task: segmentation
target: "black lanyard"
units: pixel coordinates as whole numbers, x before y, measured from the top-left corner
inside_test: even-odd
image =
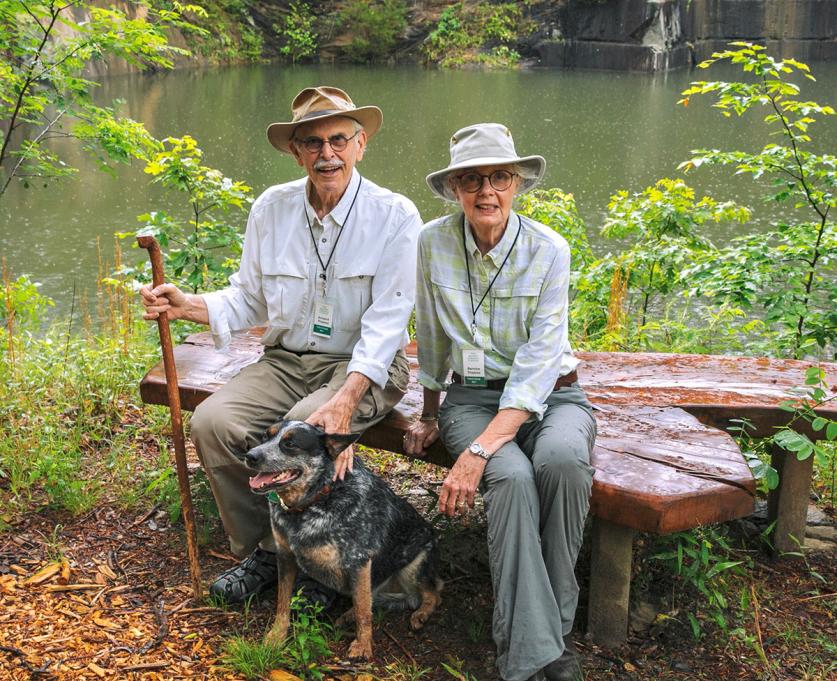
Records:
[[[469,261],[469,255],[466,242],[465,223],[465,217],[463,213],[462,220],[463,250],[464,250],[471,309],[472,309],[472,319],[471,330],[475,345],[477,328],[476,321],[476,315],[496,280],[509,258],[516,244],[520,234],[522,226],[521,218],[518,215],[518,229],[513,242],[503,261],[488,286],[478,304],[474,307],[474,298],[471,283]]]
[[[323,270],[319,277],[325,282],[327,279],[326,271],[333,257],[343,231],[343,227],[347,224],[358,196],[363,179],[359,174],[359,183],[343,223],[340,229],[327,259],[324,263],[320,256],[308,214],[306,208],[304,211],[315,254]]]

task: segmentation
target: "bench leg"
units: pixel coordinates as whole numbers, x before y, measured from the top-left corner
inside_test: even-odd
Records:
[[[613,647],[624,643],[627,638],[633,538],[635,534],[634,530],[594,517],[592,531],[591,573],[588,608],[588,631],[597,644],[607,647]]]
[[[768,518],[771,523],[775,521],[772,539],[774,548],[777,554],[799,551],[804,542],[808,505],[813,468],[813,456],[809,456],[805,461],[799,461],[794,453],[785,452],[774,445],[771,463],[779,473],[779,487],[770,491],[768,499]]]

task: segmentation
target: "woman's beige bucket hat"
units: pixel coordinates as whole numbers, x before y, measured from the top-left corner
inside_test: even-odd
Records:
[[[458,170],[482,166],[516,164],[530,170],[531,177],[522,177],[519,193],[523,193],[532,189],[538,184],[544,175],[546,163],[544,158],[538,155],[522,157],[517,155],[511,133],[506,126],[494,123],[486,123],[468,126],[454,133],[450,141],[450,163],[446,168],[427,175],[426,180],[429,187],[435,195],[448,201],[456,202],[456,198],[448,182],[449,175]]]
[[[362,125],[369,139],[380,129],[382,122],[382,111],[376,106],[356,107],[347,93],[337,87],[320,86],[303,89],[292,101],[292,121],[272,123],[267,129],[268,139],[273,146],[282,152],[291,153],[289,144],[298,125],[312,121],[341,116],[352,118]]]

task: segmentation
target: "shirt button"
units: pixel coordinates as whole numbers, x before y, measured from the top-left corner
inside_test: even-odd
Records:
[[[397,291],[396,294],[397,297],[399,297],[403,294],[399,291]]]
[[[323,238],[321,239],[322,243],[326,243],[327,241],[327,239],[325,238]]]
[[[316,343],[315,341],[311,341],[310,343],[309,341],[309,346],[313,347],[317,344]]]

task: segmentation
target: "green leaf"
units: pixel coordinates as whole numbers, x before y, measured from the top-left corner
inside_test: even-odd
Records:
[[[701,628],[699,622],[693,613],[689,612],[687,615],[690,624],[693,637],[698,641],[701,637]]]
[[[720,573],[731,569],[739,565],[743,564],[743,561],[722,561],[724,562],[719,562],[714,565],[707,571],[706,575],[707,579],[713,577]]]

